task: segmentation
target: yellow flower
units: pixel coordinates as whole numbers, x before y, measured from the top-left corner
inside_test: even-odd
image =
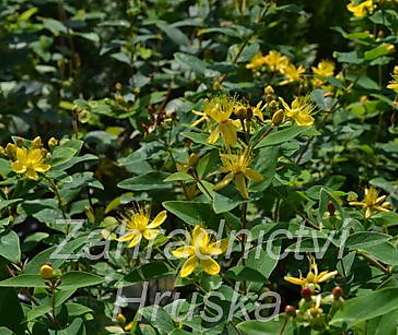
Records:
[[[327,60],[322,60],[322,61],[318,63],[317,67],[312,67],[312,70],[316,78],[315,78],[314,82],[315,86],[319,86],[323,84],[324,83],[323,79],[327,77],[330,77],[334,75],[335,66],[334,62]]]
[[[230,182],[234,181],[236,187],[244,198],[248,200],[249,196],[246,183],[246,179],[252,180],[256,182],[260,182],[264,178],[261,174],[255,170],[249,168],[251,161],[250,155],[246,149],[243,153],[237,154],[221,154],[220,156],[223,166],[221,171],[224,173],[227,173],[223,179],[215,186],[215,190],[221,189],[227,186]]]
[[[373,0],[367,0],[363,2],[358,4],[352,1],[351,2],[351,3],[347,5],[347,9],[351,12],[352,12],[355,17],[357,17],[361,18],[365,16],[369,13],[372,13],[375,7],[374,3],[373,5]]]
[[[386,195],[380,196],[378,191],[373,187],[365,188],[365,193],[363,201],[359,202],[357,201],[353,201],[349,202],[349,205],[362,207],[365,211],[365,218],[367,219],[371,217],[375,212],[386,212],[390,211],[391,204],[385,200],[387,196]]]
[[[320,289],[320,285],[319,284],[327,281],[337,275],[338,271],[327,272],[329,271],[323,271],[319,273],[315,258],[311,256],[309,259],[309,271],[306,277],[303,277],[300,272],[300,277],[284,276],[284,280],[292,284],[301,286],[302,287],[308,287],[316,291]]]
[[[286,79],[280,84],[282,85],[286,84],[303,80],[303,74],[305,73],[305,69],[304,66],[300,65],[301,66],[297,67],[293,64],[288,64],[288,65],[284,67],[281,71],[281,72],[285,77]]]
[[[32,148],[30,149],[13,146],[11,151],[15,152],[15,160],[11,164],[11,168],[14,172],[18,174],[22,174],[28,178],[28,179],[37,180],[39,179],[39,173],[45,173],[52,167],[48,164],[44,163],[46,154],[46,150],[39,148]],[[11,149],[11,146],[8,147]]]
[[[126,234],[117,239],[118,241],[125,242],[129,242],[128,248],[133,248],[140,242],[143,236],[147,240],[152,240],[156,238],[160,231],[158,228],[167,218],[167,212],[165,211],[160,212],[151,222],[150,219],[150,213],[142,208],[138,208],[137,210],[131,212],[126,216],[123,219],[122,223],[126,225]]]
[[[288,58],[277,51],[273,50],[272,50],[263,58],[265,59],[265,63],[271,70],[272,71],[278,71],[282,72],[285,67],[289,65],[289,60]]]
[[[247,69],[256,70],[259,68],[261,68],[265,63],[265,58],[261,53],[257,53],[250,61],[246,66]]]
[[[255,107],[251,107],[251,108],[253,115],[254,116],[258,118],[259,120],[264,121],[264,118],[263,113],[267,105],[265,102],[261,101],[259,101]]]
[[[228,246],[228,240],[212,241],[207,231],[198,225],[196,225],[191,233],[190,240],[187,244],[178,248],[172,252],[173,256],[177,258],[187,258],[182,267],[179,274],[183,278],[188,276],[200,265],[204,271],[210,275],[217,275],[220,271],[220,265],[212,258],[225,253]]]
[[[308,102],[308,97],[296,97],[293,101],[290,106],[285,102],[283,98],[279,98],[285,110],[285,115],[289,118],[293,119],[297,125],[302,126],[310,126],[314,124],[314,119],[311,115],[312,111],[314,110],[314,106]]]
[[[398,93],[398,66],[395,66],[393,71],[392,75],[393,81],[392,79],[386,87],[392,90],[396,93]]]
[[[192,113],[198,116],[200,116],[200,118],[194,121],[191,125],[192,127],[196,127],[200,124],[209,120],[209,118],[206,114],[206,113],[193,110]]]
[[[204,113],[207,115],[217,123],[216,127],[212,131],[208,139],[208,143],[212,144],[216,143],[220,136],[221,135],[223,139],[226,146],[231,146],[237,144],[237,132],[239,128],[240,124],[239,120],[231,120],[230,118],[235,108],[236,104],[234,100],[226,96],[220,96],[215,98],[214,98],[207,102],[204,108]]]

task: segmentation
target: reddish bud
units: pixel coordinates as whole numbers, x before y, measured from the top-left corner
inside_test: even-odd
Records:
[[[330,216],[334,216],[335,214],[336,209],[334,204],[331,202],[329,202],[327,206]]]
[[[337,299],[343,296],[343,290],[342,288],[337,286],[338,287],[334,287],[332,291],[332,294],[335,299]]]
[[[303,287],[305,288],[302,288],[301,292],[301,296],[306,300],[310,300],[313,294],[313,290],[312,289],[308,287]]]
[[[295,307],[291,305],[287,305],[285,308],[285,313],[290,316],[296,316],[296,309]]]

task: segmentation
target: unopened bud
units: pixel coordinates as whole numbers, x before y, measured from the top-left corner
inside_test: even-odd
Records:
[[[119,82],[118,81],[115,85],[115,90],[117,91],[121,91],[122,89],[122,84]]]
[[[347,201],[351,202],[352,201],[356,201],[358,199],[358,195],[354,192],[349,192],[347,196]]]
[[[338,287],[334,287],[332,291],[332,294],[335,299],[338,299],[343,296],[343,289],[341,287],[337,286]]]
[[[199,157],[196,153],[192,153],[189,157],[188,161],[188,165],[191,167],[197,166],[196,165],[199,159]]]
[[[118,313],[116,317],[116,321],[121,325],[123,325],[121,326],[125,325],[126,321],[127,321],[125,316],[121,313]]]
[[[33,149],[42,148],[43,146],[43,144],[41,138],[39,136],[35,137],[32,141],[31,146]]]
[[[274,100],[273,100],[268,104],[268,108],[272,111],[274,111],[278,109],[279,108],[279,104],[278,101]]]
[[[385,44],[386,48],[390,54],[395,52],[395,46],[392,44],[386,44],[386,46]]]
[[[285,313],[289,316],[296,316],[296,309],[295,307],[291,305],[287,305],[285,308]]]
[[[310,300],[313,294],[313,290],[312,289],[308,287],[303,287],[305,288],[302,288],[301,292],[301,296],[306,300]]]
[[[334,204],[331,202],[329,202],[327,206],[330,216],[334,216],[335,214],[336,209]]]
[[[280,109],[273,114],[272,119],[272,123],[274,126],[278,126],[279,125],[283,122],[284,118],[284,111]]]
[[[40,271],[40,275],[43,279],[48,280],[54,278],[55,274],[54,275],[54,270],[52,266],[48,264],[45,264],[41,266]]]
[[[15,144],[9,143],[8,143],[5,149],[6,153],[9,158],[14,159],[16,155],[16,151],[17,147]]]
[[[58,145],[59,141],[54,137],[51,137],[48,141],[48,145],[51,149],[52,148]]]
[[[309,309],[309,315],[310,313],[311,317],[316,318],[320,316],[322,314],[323,310],[321,308],[317,307],[313,307]]]
[[[269,85],[265,87],[264,90],[264,94],[267,95],[272,95],[274,94],[274,90],[272,86],[270,85]]]
[[[7,155],[6,151],[3,146],[0,146],[0,155],[2,156],[6,156]]]

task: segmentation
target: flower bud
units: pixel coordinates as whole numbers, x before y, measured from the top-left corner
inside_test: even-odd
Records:
[[[281,109],[280,109],[273,114],[272,119],[272,123],[274,126],[278,126],[279,125],[283,122],[284,118],[284,111]]]
[[[118,81],[115,85],[115,90],[117,91],[121,91],[122,89],[122,84],[119,82]]]
[[[43,144],[41,138],[38,136],[36,137],[32,140],[31,145],[32,149],[38,149],[43,147]]]
[[[196,165],[199,159],[199,157],[196,153],[192,153],[189,157],[188,161],[188,165],[191,167],[197,166]]]
[[[121,313],[118,313],[116,317],[116,321],[121,325],[123,325],[121,326],[125,325],[126,321],[127,321],[125,316]]]
[[[6,151],[3,146],[0,146],[0,155],[2,156],[6,156],[7,155]]]
[[[323,311],[321,308],[317,307],[313,307],[308,310],[308,311],[311,316],[311,317],[316,318],[320,316],[321,316],[321,315]]]
[[[296,309],[295,307],[291,305],[287,305],[285,308],[285,313],[289,316],[294,316],[292,317],[296,316]]]
[[[331,202],[329,202],[327,206],[329,214],[331,215],[329,216],[334,216],[335,214],[336,209],[334,204]]]
[[[391,54],[395,52],[395,46],[392,44],[386,44],[386,47],[389,53]]]
[[[272,86],[270,85],[269,85],[265,87],[264,90],[264,94],[267,95],[272,95],[274,94],[274,90]]]
[[[279,104],[278,101],[274,100],[273,100],[268,104],[268,108],[272,111],[274,111],[278,109],[279,108]]]
[[[337,286],[338,287],[334,287],[332,291],[332,294],[335,299],[338,299],[343,296],[343,289],[341,287]]]
[[[54,278],[55,274],[54,275],[54,270],[52,266],[48,264],[45,264],[41,266],[40,271],[40,275],[44,280],[48,280]]]
[[[7,155],[10,159],[14,159],[16,155],[16,151],[17,147],[15,144],[9,143],[8,143],[5,149]]]
[[[308,287],[303,287],[305,288],[302,288],[301,292],[301,296],[306,300],[310,300],[313,294],[313,290],[312,289]]]
[[[56,138],[52,137],[48,140],[48,145],[51,149],[52,148],[58,145],[59,141]]]
[[[275,101],[275,97],[272,95],[266,95],[265,97],[265,101],[268,103],[270,103],[274,101]]]

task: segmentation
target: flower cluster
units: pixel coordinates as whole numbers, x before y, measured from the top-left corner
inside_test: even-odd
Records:
[[[40,137],[35,137],[30,143],[21,141],[17,144],[9,143],[4,150],[3,147],[1,151],[9,158],[12,171],[19,175],[21,175],[28,179],[34,180],[38,180],[40,175],[45,173],[51,169],[51,165],[47,163],[49,151],[44,148],[42,141]],[[48,144],[50,148],[57,144],[57,139],[51,138]]]

